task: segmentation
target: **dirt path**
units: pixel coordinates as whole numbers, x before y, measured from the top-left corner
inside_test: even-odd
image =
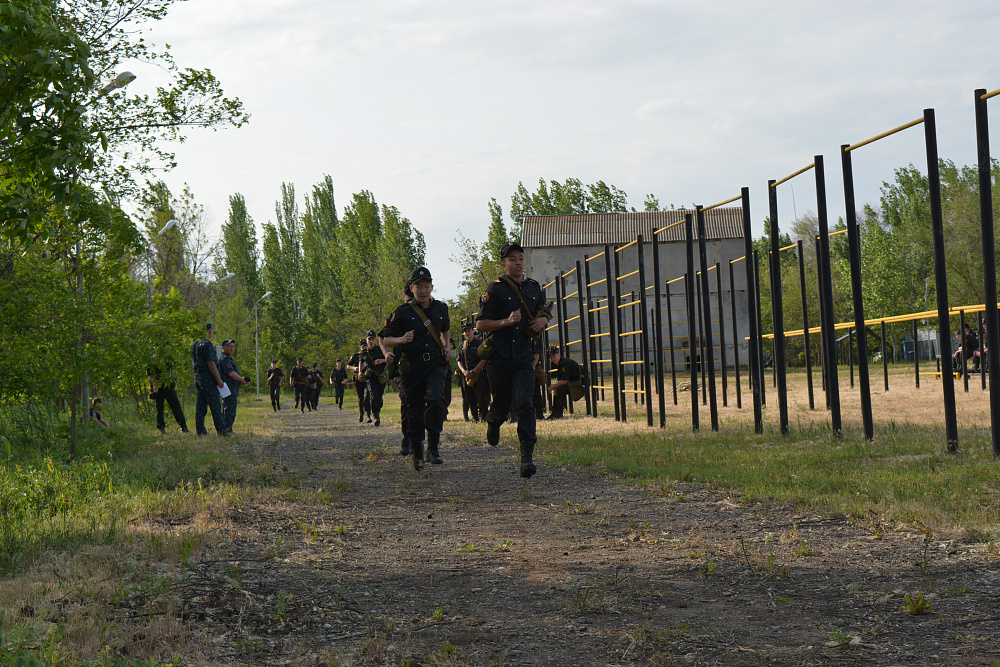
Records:
[[[748,507],[702,487],[636,488],[578,471],[548,467],[542,449],[539,474],[527,482],[516,475],[512,427],[505,427],[500,447],[450,440],[441,445],[445,463],[418,474],[396,452],[398,427],[391,415],[380,427],[357,423],[355,413],[322,405],[318,413],[280,412],[280,439],[267,450],[304,489],[322,487],[334,502],[317,504],[315,493],[284,505],[242,506],[228,515],[228,537],[212,556],[188,568],[189,587],[180,589],[190,615],[216,649],[208,658],[215,664],[533,665],[990,664],[1000,660],[1000,569],[992,545],[929,540],[922,535],[883,532],[876,518],[864,526],[780,508]],[[915,615],[903,610],[904,594],[923,594],[930,613]]]

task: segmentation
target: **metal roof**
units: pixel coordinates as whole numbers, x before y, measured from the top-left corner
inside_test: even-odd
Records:
[[[622,245],[636,240],[639,233],[643,234],[644,242],[649,243],[653,232],[683,220],[686,213],[694,215],[697,211],[685,209],[677,209],[668,211],[603,213],[560,215],[525,216],[522,231],[522,243],[526,248],[580,246]],[[743,238],[742,207],[720,208],[705,211],[706,240],[715,240]],[[662,242],[677,242],[685,240],[685,226],[682,223],[657,235]],[[697,239],[697,219],[692,224],[695,239]]]

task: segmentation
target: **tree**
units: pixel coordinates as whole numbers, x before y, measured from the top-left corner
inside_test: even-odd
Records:
[[[24,240],[35,239],[45,234],[44,222],[52,219],[45,216],[53,205],[72,205],[76,199],[71,188],[80,172],[93,167],[95,139],[86,118],[87,102],[96,79],[89,62],[90,50],[75,32],[57,24],[49,3],[42,0],[14,0],[0,3],[0,16],[3,28],[0,32],[0,235]]]
[[[524,217],[531,215],[565,215],[623,211],[627,210],[627,196],[625,192],[602,181],[589,185],[585,185],[577,178],[568,178],[562,183],[554,180],[549,183],[540,177],[538,190],[534,193],[529,192],[520,181],[511,199],[511,236],[520,242]]]
[[[225,271],[234,273],[239,283],[245,287],[245,293],[248,306],[253,307],[251,301],[256,301],[263,292],[260,274],[260,255],[254,222],[247,211],[245,199],[241,194],[237,193],[229,197],[230,207],[228,218],[222,227],[221,260],[222,267]]]

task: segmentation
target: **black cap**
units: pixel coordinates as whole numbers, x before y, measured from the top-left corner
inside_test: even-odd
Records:
[[[468,330],[470,330],[474,328],[472,324],[468,321],[464,321],[462,325],[462,329],[463,331]]]
[[[359,344],[365,346],[367,345],[367,341],[365,338],[361,338]]]
[[[559,346],[551,345],[547,347],[547,353],[549,356],[553,355],[560,354]]]
[[[342,359],[338,357],[335,362],[342,363]]]
[[[222,346],[225,346],[231,343],[235,344],[235,342],[233,339],[227,338],[228,339],[224,339],[221,343]]]
[[[370,337],[374,337],[376,336],[376,332],[374,330],[370,329],[367,332],[366,336],[370,338]]]
[[[211,323],[207,323],[205,326],[206,330],[214,330],[214,325]]]
[[[315,361],[312,365],[313,368],[317,368],[318,366],[318,365]]]
[[[296,361],[303,361],[303,357],[299,356],[296,359]]]
[[[410,291],[410,287],[412,283],[409,279],[405,283],[403,292],[405,297],[411,297],[412,295]]]
[[[500,255],[501,259],[505,258],[510,251],[515,250],[519,251],[524,252],[523,248],[518,242],[514,241],[510,241],[504,243],[501,247],[500,251]]]
[[[420,266],[413,270],[410,279],[411,284],[415,283],[421,280],[425,280],[432,281],[432,277],[430,271],[425,266]]]

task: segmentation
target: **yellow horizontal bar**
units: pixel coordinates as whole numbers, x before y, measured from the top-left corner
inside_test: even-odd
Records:
[[[558,323],[557,324],[550,326],[545,329],[545,331],[549,331],[554,329],[558,327],[559,326]]]
[[[686,221],[683,219],[679,221],[666,226],[653,232],[654,236],[681,224],[682,224]]]
[[[594,359],[590,361],[593,363],[612,363],[612,360],[608,359]]]
[[[636,331],[627,332],[619,334],[619,337],[622,337],[640,334],[642,333],[641,329]]]
[[[621,276],[618,277],[617,280],[620,281],[630,277],[639,273],[639,272],[640,271],[636,270],[628,274]]]
[[[645,360],[639,360],[635,361],[629,361],[621,362],[620,366],[621,365],[636,365],[645,363]]]
[[[571,275],[576,271],[576,266],[569,271],[563,274],[562,275],[563,279]]]
[[[730,264],[736,263],[742,261],[746,259],[746,255],[743,256],[733,260],[730,260],[729,263]]]
[[[920,118],[870,138],[858,143],[849,146],[845,148],[845,152],[849,152],[866,145],[886,137],[924,122],[924,117]]]
[[[666,282],[665,284],[668,285],[681,280],[685,280],[687,276],[681,276],[679,277],[674,279]]]
[[[627,390],[623,389],[620,393],[641,394],[645,394],[646,392],[647,391],[641,390]]]
[[[808,165],[784,178],[777,181],[772,184],[772,188],[775,188],[779,185],[815,167],[815,162]]]
[[[702,210],[705,211],[713,209],[735,201],[741,199],[742,194],[736,196],[732,198],[707,207],[703,207]]]
[[[612,390],[615,388],[612,386],[592,386],[589,388],[593,389],[604,390]]]
[[[635,300],[630,302],[629,302],[618,306],[619,309],[625,308],[630,306],[635,305],[640,303],[640,300]]]
[[[655,285],[650,285],[650,286],[645,287],[643,291],[647,291],[653,289],[654,289]]]
[[[600,279],[600,280],[590,283],[587,284],[587,288],[592,287],[603,283],[607,280],[605,279]]]
[[[580,316],[578,315],[566,320],[566,322],[567,324],[571,322],[580,318]]]
[[[578,340],[566,343],[567,346],[581,343],[582,341],[582,339],[578,339]]]
[[[625,245],[615,249],[615,253],[620,252],[636,244],[637,240],[629,243]]]
[[[563,296],[563,300],[569,299],[580,294],[578,290],[570,294]]]
[[[590,310],[589,312],[591,313],[595,313],[603,310],[607,310],[609,306],[603,306],[601,307],[595,308]]]
[[[1000,89],[998,89],[991,92],[989,92],[981,96],[980,99],[984,101],[997,95],[1000,94]]]
[[[797,243],[783,247],[779,248],[779,252],[785,251],[790,249],[797,248]]]
[[[606,336],[610,336],[610,332],[604,332],[606,333],[594,334],[593,334],[588,337],[593,338],[602,337]]]
[[[554,284],[556,281],[554,278],[552,281],[543,286],[543,289],[546,289]]]

